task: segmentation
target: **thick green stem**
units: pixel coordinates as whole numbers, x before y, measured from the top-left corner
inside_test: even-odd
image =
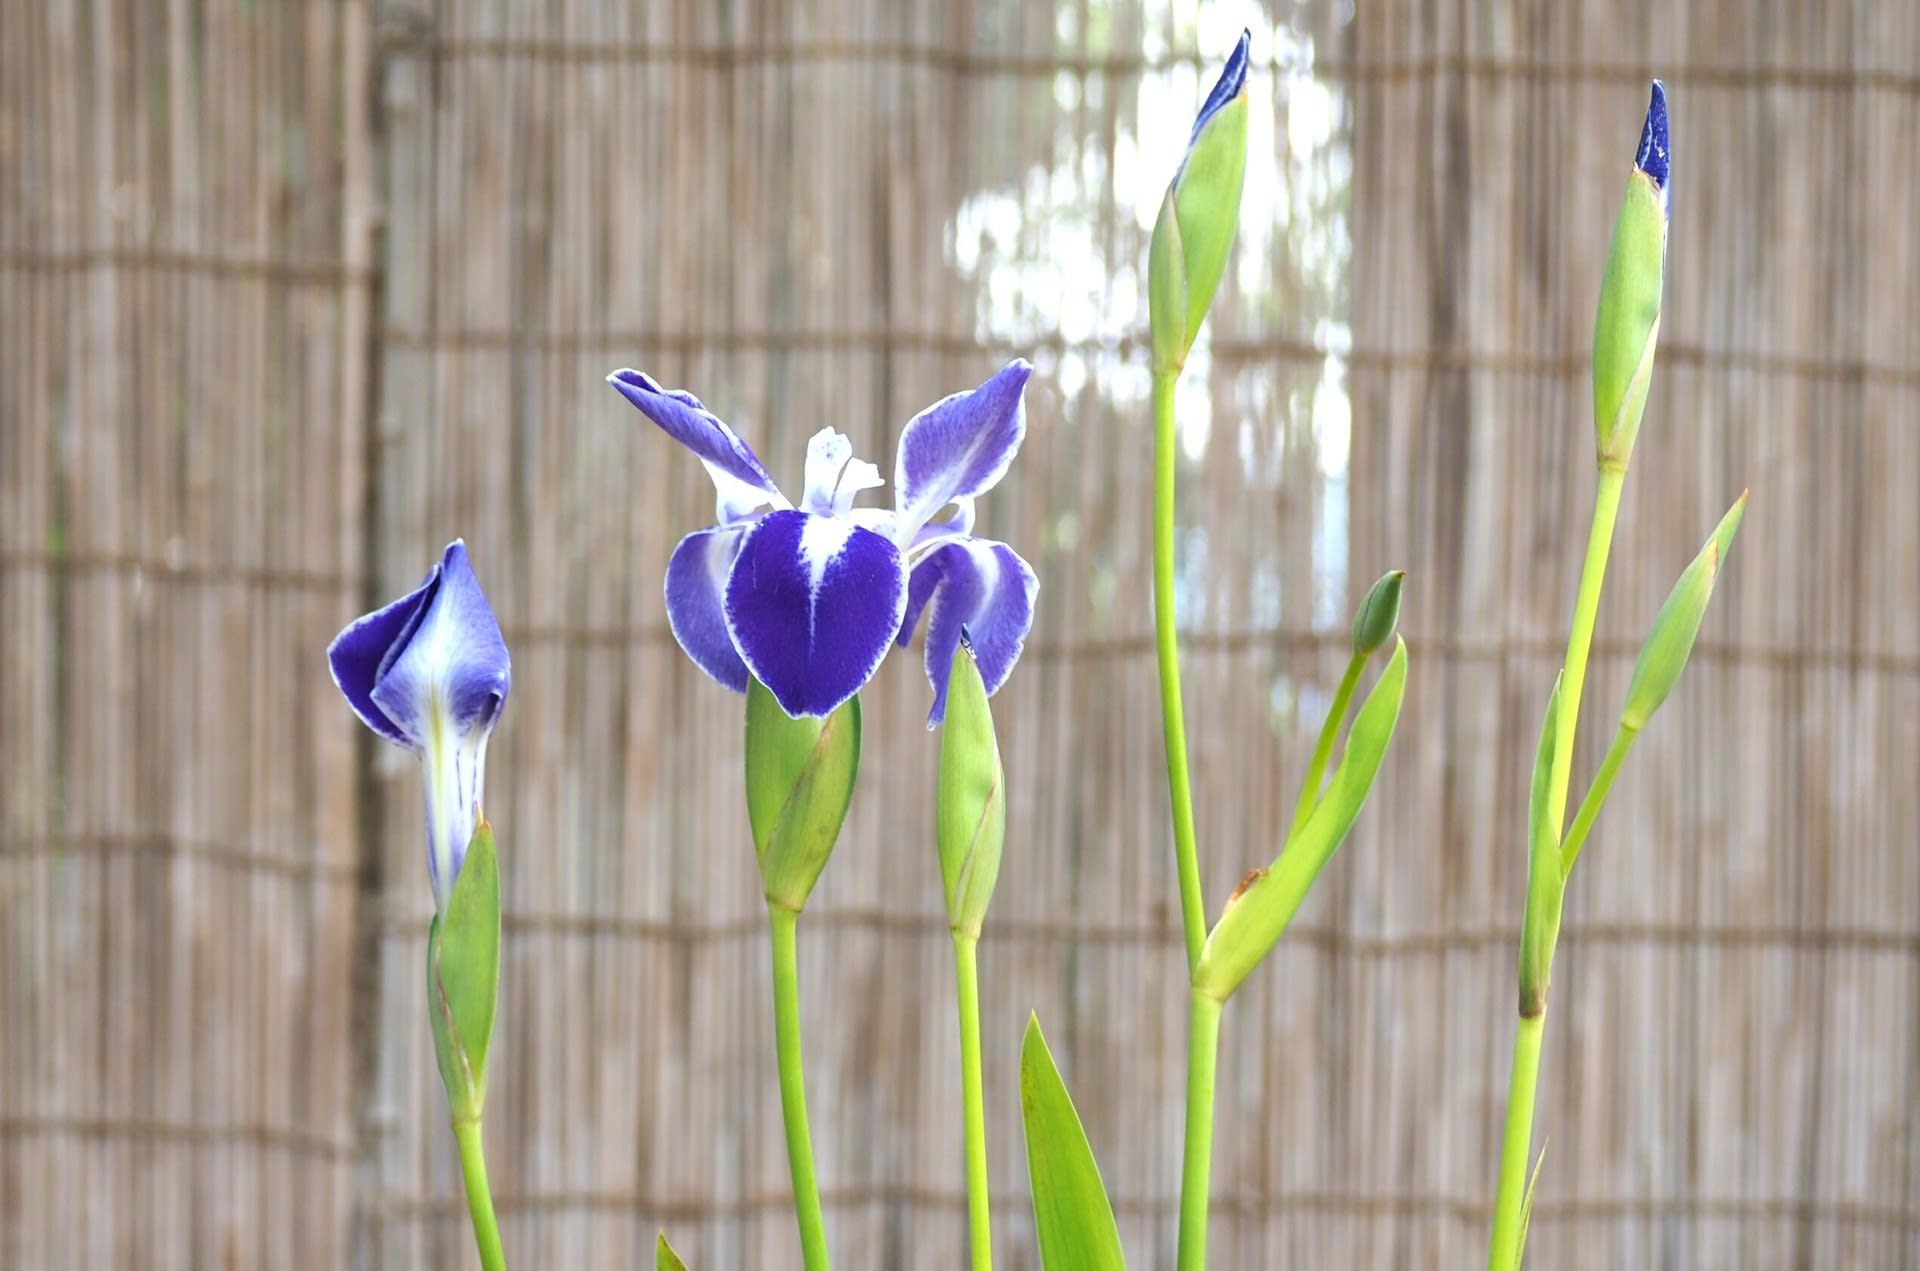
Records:
[[[1178,1271],[1205,1271],[1215,1084],[1222,1003],[1196,989],[1191,991],[1186,1122],[1178,1245]]]
[[[776,1035],[781,1098],[796,1213],[806,1271],[827,1271],[829,1261],[822,1210],[813,1158],[806,1107],[797,977],[797,912],[778,905],[769,905]]]
[[[482,1141],[482,1124],[477,1118],[470,1120],[455,1119],[453,1125],[476,1242],[482,1266],[487,1271],[504,1271],[506,1265],[488,1183]]]
[[[1519,1271],[1526,1216],[1524,1212],[1538,1074],[1545,1020],[1544,1009],[1541,1015],[1519,1018],[1512,1061],[1499,1186],[1488,1260],[1489,1271]]]
[[[1365,654],[1355,653],[1351,657],[1319,736],[1302,788],[1287,838],[1288,843],[1300,832],[1318,803],[1324,775],[1335,741],[1368,658]]]
[[[973,1271],[992,1271],[991,1233],[976,956],[977,938],[955,933],[953,937],[960,1031],[971,1263]]]
[[[1164,736],[1184,934],[1190,974],[1198,966],[1207,932],[1197,853],[1178,662],[1174,585],[1175,500],[1177,441],[1174,416],[1175,373],[1156,373],[1152,379],[1155,425],[1154,586],[1155,625]]]
[[[1625,475],[1624,466],[1601,466],[1589,540],[1572,619],[1561,683],[1547,803],[1553,834],[1559,835],[1563,826],[1579,710],[1595,622]],[[1542,1001],[1539,1015],[1520,1017],[1510,1078],[1507,1118],[1489,1254],[1489,1271],[1514,1271],[1518,1266],[1540,1055],[1544,1031],[1545,1005]]]

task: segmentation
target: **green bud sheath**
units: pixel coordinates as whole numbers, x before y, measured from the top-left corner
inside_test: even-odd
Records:
[[[1552,961],[1560,925],[1566,876],[1562,865],[1558,827],[1554,825],[1549,796],[1556,741],[1561,680],[1557,678],[1543,719],[1532,777],[1529,813],[1528,893],[1522,928],[1519,974],[1519,1014],[1524,1018],[1535,1018],[1545,1013]]]
[[[1639,428],[1650,384],[1660,323],[1667,231],[1666,201],[1661,188],[1644,172],[1635,168],[1629,175],[1625,197],[1616,224],[1595,318],[1592,365],[1597,451],[1601,465],[1625,469]]]
[[[1187,326],[1188,284],[1173,191],[1171,186],[1163,199],[1150,244],[1149,267],[1149,299],[1152,342],[1152,368],[1156,375],[1175,375],[1182,366],[1190,343]]]
[[[1148,291],[1153,342],[1153,369],[1156,374],[1173,375],[1182,367],[1223,278],[1236,234],[1245,173],[1248,106],[1244,91],[1247,40],[1244,35],[1202,115],[1182,163],[1161,206],[1150,247]]]
[[[1192,980],[1194,989],[1224,1003],[1279,940],[1318,875],[1344,839],[1369,794],[1395,728],[1405,690],[1407,663],[1405,644],[1397,641],[1395,653],[1357,714],[1340,763],[1327,790],[1307,822],[1268,870],[1254,870],[1237,888],[1206,941]]]
[[[1744,492],[1720,522],[1700,552],[1685,569],[1656,616],[1635,667],[1621,719],[1621,727],[1637,733],[1669,695],[1688,662],[1720,571],[1743,519],[1747,496]]]
[[[768,902],[799,913],[832,851],[850,803],[860,760],[861,717],[857,696],[826,718],[788,717],[765,686],[752,679],[748,687],[745,738],[745,770],[749,818]]]
[[[490,825],[482,818],[476,827],[444,913],[435,916],[430,928],[428,950],[428,1004],[437,1059],[455,1122],[477,1120],[484,1106],[488,1052],[496,1012],[500,945],[500,898],[497,859]]]
[[[1400,609],[1405,572],[1397,569],[1384,575],[1373,586],[1355,615],[1352,631],[1353,650],[1356,655],[1368,656],[1380,649],[1394,636]]]
[[[1004,777],[986,690],[968,643],[963,639],[953,658],[941,744],[936,818],[939,855],[951,928],[956,934],[977,939],[996,883],[1003,850],[1006,811]]]

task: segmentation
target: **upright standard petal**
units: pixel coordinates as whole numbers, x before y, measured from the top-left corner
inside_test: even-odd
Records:
[[[746,536],[727,582],[725,607],[728,629],[751,674],[765,684],[788,716],[828,716],[869,681],[892,643],[907,604],[904,559],[892,542],[843,518],[820,517],[797,511],[778,511],[765,516]]]
[[[763,505],[783,509],[790,505],[750,448],[733,430],[704,407],[698,399],[685,391],[665,389],[649,376],[627,368],[608,375],[608,382],[660,428],[699,457],[714,482],[718,496],[716,518],[722,524],[738,523]]]
[[[728,630],[725,613],[726,582],[748,527],[720,526],[690,534],[674,550],[666,570],[665,595],[668,622],[677,641],[696,665],[729,691],[745,693],[749,674]]]
[[[372,700],[416,749],[427,745],[430,729],[438,725],[462,734],[477,729],[491,731],[510,689],[510,661],[498,624],[469,564],[463,542],[457,540],[447,548],[423,610],[404,642],[393,647],[371,692]]]
[[[825,516],[847,515],[858,492],[885,484],[874,464],[853,457],[851,442],[845,435],[829,428],[820,430],[810,439],[805,467],[805,486],[801,506],[805,511]]]
[[[987,491],[1001,479],[1024,437],[1026,424],[1023,391],[1033,368],[1023,360],[1014,360],[975,390],[956,393],[929,407],[908,423],[900,438],[895,477],[896,502],[895,543],[912,545],[919,530],[948,504],[962,503]]]
[[[1039,582],[1031,568],[1008,545],[984,539],[964,539],[941,545],[916,565],[911,578],[909,608],[901,629],[902,643],[909,637],[923,607],[929,611],[924,663],[936,696],[927,722],[930,729],[944,720],[950,670],[964,627],[988,694],[996,692],[1010,674],[1032,624]]]

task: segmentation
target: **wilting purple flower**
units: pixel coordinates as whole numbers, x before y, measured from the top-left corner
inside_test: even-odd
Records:
[[[744,692],[750,675],[762,681],[790,716],[827,716],[868,682],[891,646],[909,642],[923,609],[929,614],[925,666],[935,692],[929,727],[944,717],[947,681],[962,626],[968,627],[989,693],[1009,675],[1031,625],[1038,583],[1027,564],[1007,545],[972,536],[975,499],[1000,481],[1025,435],[1023,392],[1032,367],[1017,359],[976,389],[951,395],[920,413],[903,429],[895,469],[895,510],[853,508],[857,493],[884,484],[876,466],[853,457],[849,439],[828,427],[809,441],[803,496],[797,508],[783,495],[749,447],[691,394],[665,388],[636,370],[618,370],[607,380],[657,425],[701,459],[717,487],[717,524],[683,538],[668,562],[665,586],[668,620],[678,642],[698,666],[731,691]]]
[[[510,690],[510,659],[497,622],[470,566],[463,541],[453,541],[416,590],[347,626],[333,641],[327,653],[334,680],[359,718],[386,740],[417,752],[423,761],[430,876],[437,908],[444,912],[466,853],[482,800],[487,744]]]

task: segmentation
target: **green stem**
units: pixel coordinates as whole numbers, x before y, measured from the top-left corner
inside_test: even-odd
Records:
[[[1215,1084],[1222,1003],[1194,988],[1191,993],[1186,1121],[1178,1245],[1178,1271],[1205,1271]]]
[[[488,1183],[482,1141],[481,1121],[476,1118],[471,1120],[454,1119],[453,1124],[477,1246],[482,1266],[487,1271],[504,1271],[506,1266]]]
[[[1544,1011],[1538,1016],[1520,1018],[1514,1045],[1498,1194],[1488,1260],[1489,1271],[1519,1271],[1525,1222],[1524,1206],[1530,1157],[1532,1128],[1545,1017]]]
[[[1355,653],[1351,657],[1319,736],[1302,788],[1286,841],[1290,842],[1301,831],[1318,803],[1325,771],[1339,730],[1368,659],[1366,654]]]
[[[1606,755],[1566,834],[1561,847],[1561,865],[1563,876],[1569,875],[1593,824],[1627,753],[1637,737],[1638,731],[1623,726],[1617,730]]]
[[[1556,729],[1554,762],[1549,785],[1549,807],[1555,832],[1563,826],[1577,724],[1593,632],[1626,470],[1601,468],[1589,541],[1567,647]]]
[[[1562,676],[1547,804],[1554,833],[1559,834],[1563,825],[1578,717],[1594,627],[1625,476],[1625,467],[1601,466],[1588,545],[1572,620]],[[1520,1017],[1511,1071],[1506,1126],[1489,1253],[1489,1271],[1515,1271],[1518,1264],[1538,1072],[1544,1029],[1545,1005],[1538,1016]]]
[[[798,989],[796,936],[798,912],[778,905],[769,905],[777,1052],[781,1097],[795,1207],[806,1271],[827,1271],[829,1261],[822,1210],[812,1153],[805,1099]]]
[[[1175,373],[1154,373],[1153,402],[1155,421],[1154,587],[1155,624],[1164,738],[1185,941],[1190,975],[1199,963],[1207,931],[1197,853],[1178,662],[1174,585],[1176,446],[1174,411]]]
[[[960,1031],[971,1260],[972,1271],[992,1271],[991,1232],[976,958],[977,938],[955,933],[953,937]]]

